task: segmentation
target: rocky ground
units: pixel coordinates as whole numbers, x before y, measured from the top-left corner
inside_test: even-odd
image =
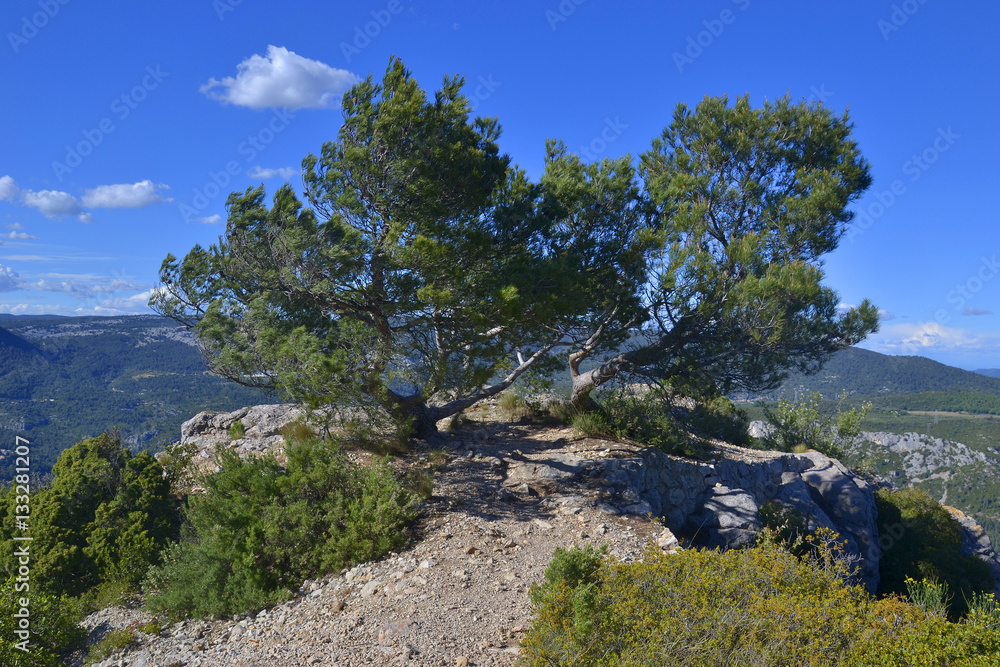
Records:
[[[555,424],[511,423],[501,420],[495,403],[478,406],[474,421],[444,433],[434,444],[420,443],[393,461],[402,470],[412,466],[436,468],[433,496],[421,505],[408,550],[303,585],[294,600],[243,619],[185,621],[146,635],[139,630],[152,620],[139,606],[106,609],[86,619],[94,642],[116,628],[133,629],[140,640],[100,664],[139,667],[318,665],[513,665],[531,615],[528,591],[541,578],[557,547],[605,543],[614,557],[635,560],[649,547],[671,549],[679,546],[673,533],[651,519],[654,514],[696,546],[731,548],[750,543],[762,524],[761,506],[768,501],[800,514],[812,529],[825,526],[844,537],[848,555],[858,563],[858,581],[876,589],[880,546],[872,484],[818,451],[790,454],[749,450],[716,441],[710,460],[692,461],[629,443],[576,436],[571,429]],[[257,406],[230,413],[203,413],[183,424],[181,441],[195,449],[193,465],[210,470],[213,449],[220,442],[247,456],[269,451],[282,456],[284,429],[300,415],[291,406]],[[1000,574],[1000,563],[984,530],[968,517],[961,517],[966,552],[979,556]],[[359,449],[351,455],[361,462],[372,455]]]
[[[447,461],[436,474],[433,497],[422,505],[410,547],[404,552],[305,584],[292,601],[248,617],[222,621],[187,621],[166,627],[154,636],[136,632],[139,642],[100,664],[145,667],[317,665],[348,667],[366,665],[511,665],[516,663],[519,643],[531,616],[528,592],[532,583],[539,581],[556,548],[579,544],[607,544],[615,557],[634,560],[658,538],[666,549],[675,545],[671,535],[647,517],[623,514],[610,500],[599,478],[589,477],[582,462],[615,456],[619,443],[575,437],[571,429],[487,421],[447,433],[443,442],[419,447],[410,455],[414,459]],[[136,628],[152,620],[139,606],[105,609],[86,619],[94,641],[114,628]]]

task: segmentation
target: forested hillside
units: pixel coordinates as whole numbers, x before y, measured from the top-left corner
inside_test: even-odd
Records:
[[[920,356],[891,356],[854,347],[835,353],[819,372],[812,375],[794,373],[776,390],[762,394],[761,398],[793,397],[818,391],[827,399],[834,399],[843,391],[862,397],[876,397],[894,394],[914,394],[926,392],[972,392],[1000,396],[1000,379],[956,368]]]
[[[0,440],[0,479],[10,479],[11,456],[2,450],[11,450],[16,434],[32,441],[32,472],[46,474],[60,452],[83,439],[117,427],[123,440],[132,450],[157,449],[177,438],[181,423],[201,410],[224,410],[276,400],[259,391],[247,389],[208,374],[192,336],[170,320],[154,316],[68,318],[53,316],[0,316],[0,429],[8,433],[9,444]]]

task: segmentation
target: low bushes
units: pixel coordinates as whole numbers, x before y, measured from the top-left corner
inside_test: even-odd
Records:
[[[62,452],[52,471],[54,477],[47,486],[31,490],[30,513],[33,590],[56,596],[78,596],[100,587],[116,588],[123,592],[136,589],[151,564],[158,562],[158,554],[176,535],[179,520],[175,501],[161,465],[147,451],[134,455],[122,446],[116,434],[106,434],[82,441]],[[3,498],[4,515],[0,527],[0,569],[4,576],[13,576],[18,570],[13,538],[20,534],[16,518],[24,498],[13,485]]]
[[[829,549],[813,558],[799,558],[767,540],[753,549],[727,551],[687,550],[671,555],[652,547],[641,562],[617,563],[593,549],[557,550],[543,583],[532,590],[535,617],[523,644],[526,664],[535,667],[562,665],[636,667],[679,665],[731,666],[852,665],[988,665],[1000,652],[1000,630],[986,622],[950,623],[896,597],[875,601],[860,587],[846,585]]]
[[[350,562],[365,562],[406,544],[404,529],[414,516],[415,496],[401,486],[385,462],[366,468],[350,463],[335,445],[311,441],[289,445],[285,468],[270,455],[244,460],[225,448],[217,453],[220,471],[201,480],[207,492],[190,497],[181,541],[165,551],[162,565],[151,570],[144,587],[149,595],[147,603],[151,611],[176,616],[229,616],[263,608],[285,599],[306,579],[338,570]]]
[[[703,397],[690,402],[690,407],[685,407],[673,397],[658,389],[638,394],[621,391],[610,394],[597,410],[580,414],[573,420],[573,427],[582,434],[590,436],[611,435],[628,438],[658,448],[667,453],[699,458],[707,454],[705,439],[720,439],[735,444],[747,444],[749,440],[747,433],[748,420],[744,412],[736,408],[733,403],[724,397]]]
[[[0,586],[0,665],[22,665],[26,667],[55,667],[64,664],[60,658],[80,647],[88,633],[78,625],[83,615],[77,604],[67,598],[50,595],[35,590],[34,581],[30,582],[31,589],[26,591],[22,581],[19,591],[16,579],[12,577]],[[15,645],[23,640],[15,633],[20,627],[21,600],[28,600],[28,621],[30,628],[25,652]]]
[[[961,555],[962,531],[960,524],[936,501],[921,490],[911,488],[897,491],[882,489],[876,492],[877,519],[881,545],[880,570],[880,592],[906,595],[909,591],[907,579],[936,582],[944,586],[949,595],[945,603],[948,607],[948,616],[953,620],[965,615],[968,608],[967,601],[993,590],[994,583],[987,564],[976,557]]]

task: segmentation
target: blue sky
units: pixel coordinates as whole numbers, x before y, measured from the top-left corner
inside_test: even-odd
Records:
[[[169,3],[86,3],[81,0],[7,0],[0,11],[0,70],[5,91],[0,108],[0,312],[79,315],[142,313],[165,254],[184,255],[195,243],[210,244],[222,233],[228,192],[263,183],[270,192],[287,179],[299,188],[301,159],[335,137],[341,120],[338,101],[346,86],[371,72],[380,77],[392,55],[399,55],[426,89],[436,89],[446,74],[463,74],[477,113],[500,118],[503,149],[533,176],[540,175],[546,138],[558,138],[589,159],[643,152],[668,122],[678,101],[694,105],[705,95],[750,95],[754,103],[784,95],[822,101],[839,111],[849,107],[861,148],[873,166],[874,186],[857,204],[858,224],[826,262],[828,281],[849,305],[870,297],[884,312],[883,329],[864,346],[891,354],[919,354],[967,369],[1000,366],[1000,237],[993,197],[1000,141],[996,128],[1000,55],[995,33],[1000,6],[985,0],[947,3],[942,0],[807,2],[746,0],[611,3],[597,0],[479,3],[392,0],[357,3],[264,3],[257,0],[181,0]]]

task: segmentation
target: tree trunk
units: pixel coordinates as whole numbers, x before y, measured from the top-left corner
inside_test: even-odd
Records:
[[[595,389],[616,377],[620,372],[648,368],[661,363],[683,345],[679,335],[680,328],[676,328],[643,347],[621,353],[585,373],[579,370],[580,362],[590,354],[583,349],[570,355],[570,368],[572,380],[571,403],[579,410],[586,411],[593,408],[595,404],[590,394]]]
[[[412,406],[407,410],[407,415],[410,419],[414,438],[430,441],[438,439],[440,434],[437,428],[437,422],[450,415],[441,413],[439,408],[429,406],[424,403],[420,403]]]

